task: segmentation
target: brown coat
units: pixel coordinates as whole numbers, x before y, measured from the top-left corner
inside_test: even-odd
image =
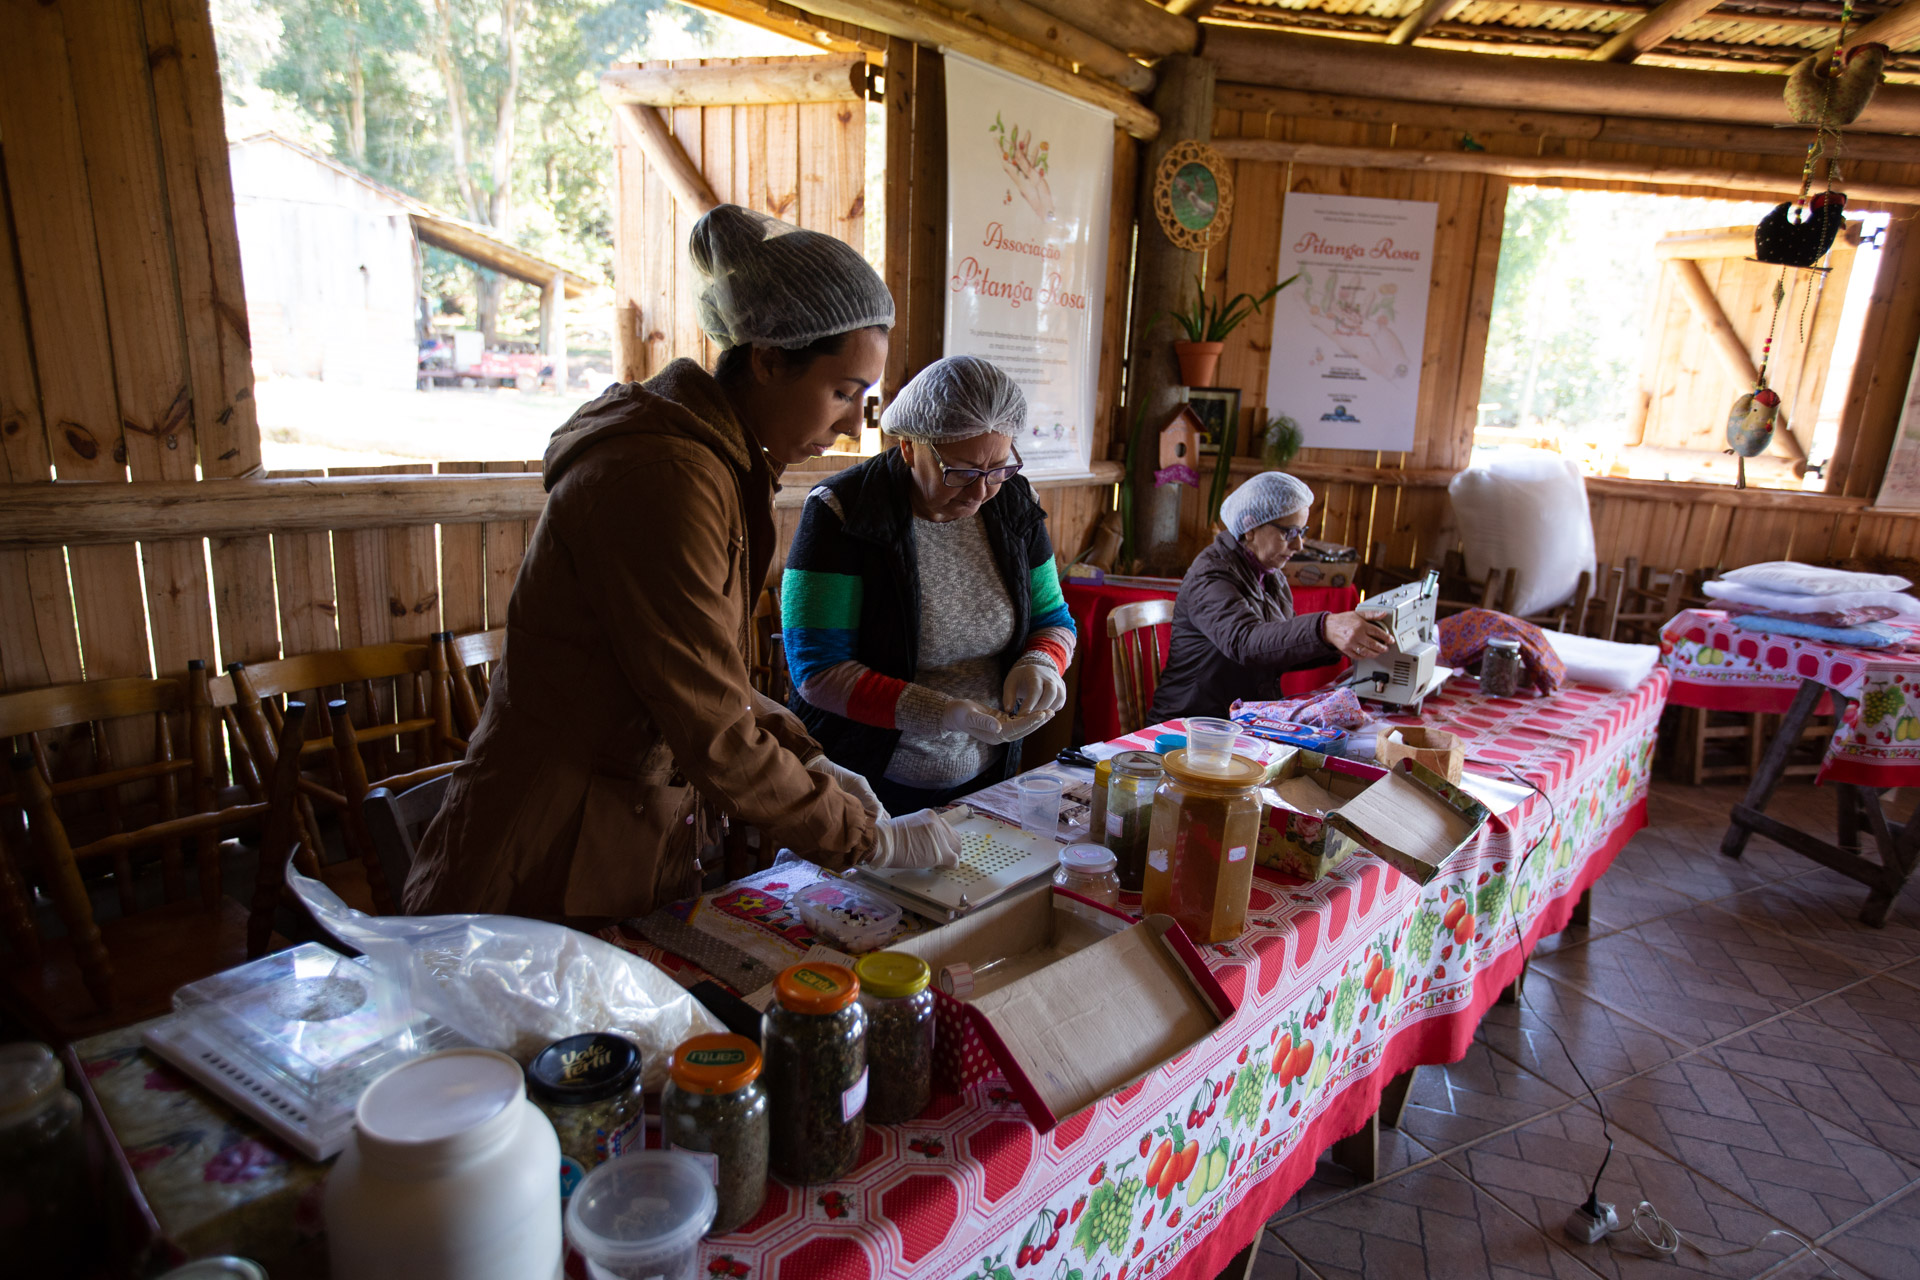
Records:
[[[578,411],[552,438],[543,471],[550,498],[532,536],[509,606],[507,643],[482,719],[439,813],[425,834],[406,887],[405,906],[413,913],[498,912],[551,918],[633,916],[696,891],[700,806],[759,825],[777,842],[841,868],[872,848],[874,827],[856,799],[804,769],[801,756],[819,751],[793,718],[752,694],[745,660],[750,618],[773,554],[775,471],[737,420],[714,379],[692,361],[678,360],[646,384],[620,384]]]

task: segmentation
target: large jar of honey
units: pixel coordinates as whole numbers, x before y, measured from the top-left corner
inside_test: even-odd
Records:
[[[1265,773],[1261,766],[1243,756],[1229,756],[1218,769],[1202,771],[1193,765],[1186,750],[1176,750],[1164,757],[1165,777],[1155,795],[1143,890],[1143,913],[1168,915],[1178,921],[1195,944],[1234,939],[1243,930],[1249,901],[1261,811],[1257,789]]]

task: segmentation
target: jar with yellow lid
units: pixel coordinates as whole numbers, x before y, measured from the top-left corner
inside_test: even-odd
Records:
[[[1222,942],[1238,936],[1245,926],[1262,807],[1256,793],[1265,772],[1260,765],[1242,756],[1229,756],[1220,771],[1202,771],[1191,764],[1186,750],[1174,750],[1164,758],[1166,775],[1156,792],[1147,854],[1143,896],[1143,913],[1172,915],[1195,943]]]
[[[858,1160],[865,1134],[865,1112],[869,1082],[866,1054],[866,1015],[860,1001],[860,983],[852,971],[838,964],[810,963],[788,967],[775,981],[773,998],[762,1017],[762,1047],[770,1109],[770,1165],[775,1174],[792,1183],[806,1184],[829,1182],[844,1176]]]
[[[732,1231],[752,1219],[761,1209],[766,1193],[770,1136],[768,1099],[761,1083],[762,1057],[759,1047],[745,1037],[726,1034],[696,1036],[680,1044],[669,1058],[669,1079],[661,1097],[663,1146],[692,1156],[706,1167],[716,1186],[718,1208],[709,1234],[717,1235]]]
[[[920,958],[898,952],[877,952],[861,958],[854,967],[868,1021],[867,1054],[871,1082],[866,1113],[869,1123],[901,1123],[923,1113],[931,1097],[932,1058],[935,1038],[935,1003],[929,966]]]

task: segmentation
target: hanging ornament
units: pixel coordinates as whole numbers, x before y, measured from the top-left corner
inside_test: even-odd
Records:
[[[1812,197],[1807,209],[1797,221],[1795,202],[1783,202],[1762,218],[1755,230],[1755,258],[1762,263],[1811,269],[1826,255],[1843,226],[1846,195],[1837,191],[1826,191]]]
[[[1771,444],[1779,412],[1780,396],[1763,382],[1736,400],[1726,422],[1726,440],[1737,461],[1737,488],[1745,488],[1745,459],[1763,454]]]
[[[1884,77],[1884,66],[1890,50],[1886,44],[1868,43],[1841,50],[1836,46],[1802,60],[1789,71],[1784,96],[1789,112],[1795,121],[1815,126],[1823,132],[1834,132],[1856,121],[1866,108]]]

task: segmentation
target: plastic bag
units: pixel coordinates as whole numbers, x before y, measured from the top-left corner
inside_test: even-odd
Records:
[[[1592,574],[1596,566],[1595,543],[1584,481],[1572,460],[1545,451],[1513,451],[1487,454],[1451,479],[1449,493],[1460,530],[1469,574],[1481,581],[1491,569],[1516,569],[1516,596],[1511,613],[1523,617],[1556,607],[1573,596],[1582,570]]]
[[[320,927],[340,941],[365,953],[371,964],[409,991],[415,1006],[479,1045],[505,1052],[524,1064],[554,1041],[581,1033],[614,1032],[634,1041],[642,1049],[646,1087],[653,1091],[666,1083],[668,1054],[688,1037],[727,1030],[696,999],[655,966],[595,937],[552,923],[503,915],[371,916],[351,908],[323,884],[289,869],[288,881]]]
[[[1701,584],[1704,594],[1714,599],[1764,610],[1770,613],[1838,613],[1853,609],[1885,608],[1900,616],[1920,617],[1920,599],[1900,592],[1878,590],[1811,595],[1789,594],[1734,580],[1714,579]]]
[[[1788,561],[1774,561],[1749,565],[1722,573],[1722,579],[1784,594],[1820,596],[1864,592],[1901,592],[1914,585],[1904,577],[1841,570]]]

